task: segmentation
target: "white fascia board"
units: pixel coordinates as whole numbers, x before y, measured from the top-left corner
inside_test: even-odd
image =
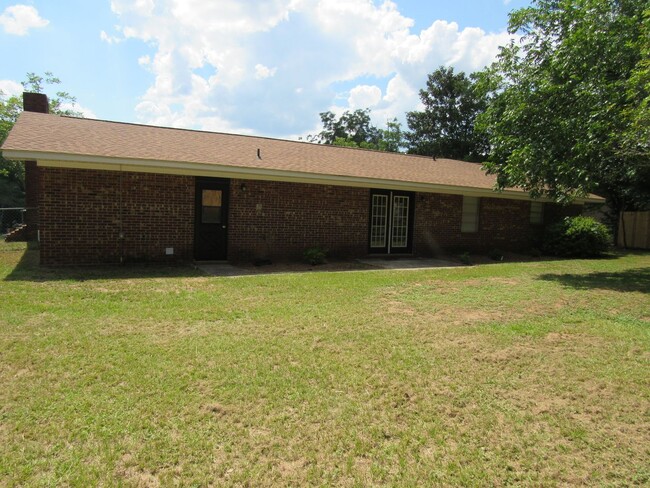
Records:
[[[258,180],[293,182],[354,187],[388,189],[428,193],[437,193],[520,200],[531,200],[527,192],[510,190],[497,191],[489,189],[427,183],[338,175],[333,175],[263,168],[255,168],[225,165],[185,162],[132,159],[122,159],[106,157],[23,151],[5,150],[2,155],[7,159],[35,160],[39,166],[51,167],[156,173]],[[602,200],[590,198],[575,199],[577,204],[590,203],[603,203]],[[537,201],[551,202],[551,199],[541,198]]]

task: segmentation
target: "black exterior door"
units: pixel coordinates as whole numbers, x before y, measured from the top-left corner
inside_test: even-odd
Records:
[[[227,256],[227,234],[228,214],[229,180],[214,178],[196,178],[195,207],[194,258],[198,260],[225,260]]]
[[[372,190],[370,194],[369,254],[407,254],[412,253],[413,219],[414,213],[414,194],[409,192],[382,190]]]

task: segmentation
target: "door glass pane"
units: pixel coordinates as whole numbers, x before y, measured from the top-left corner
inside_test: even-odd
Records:
[[[387,226],[386,228],[388,209],[388,195],[372,195],[371,222],[371,227],[370,248],[382,248],[386,246],[386,236]]]
[[[202,189],[202,223],[222,223],[222,217],[221,206],[222,200],[222,190],[214,190]]]
[[[409,203],[409,196],[393,196],[393,210],[391,247],[398,248],[403,248],[407,247],[408,242],[408,225]]]

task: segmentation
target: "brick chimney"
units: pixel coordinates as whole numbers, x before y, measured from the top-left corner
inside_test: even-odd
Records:
[[[46,94],[25,92],[23,94],[23,107],[24,111],[33,112],[45,113],[49,113],[49,102]]]
[[[39,218],[39,168],[36,161],[25,161],[25,201],[26,213],[25,211],[26,235],[28,240],[34,240],[38,238]],[[23,109],[28,112],[49,113],[49,102],[46,94],[25,92],[23,94]]]

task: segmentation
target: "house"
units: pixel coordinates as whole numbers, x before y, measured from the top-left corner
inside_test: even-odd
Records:
[[[234,262],[299,258],[308,247],[321,246],[335,256],[398,255],[433,255],[445,250],[524,250],[533,245],[545,225],[567,214],[579,214],[584,203],[603,201],[592,195],[567,208],[539,200],[531,200],[526,192],[516,189],[494,192],[495,177],[484,173],[479,165],[458,161],[238,135],[75,118],[47,114],[47,99],[44,95],[24,93],[25,108],[2,147],[4,158],[26,161],[27,205],[37,207],[41,264],[54,265],[180,260],[226,260]]]

